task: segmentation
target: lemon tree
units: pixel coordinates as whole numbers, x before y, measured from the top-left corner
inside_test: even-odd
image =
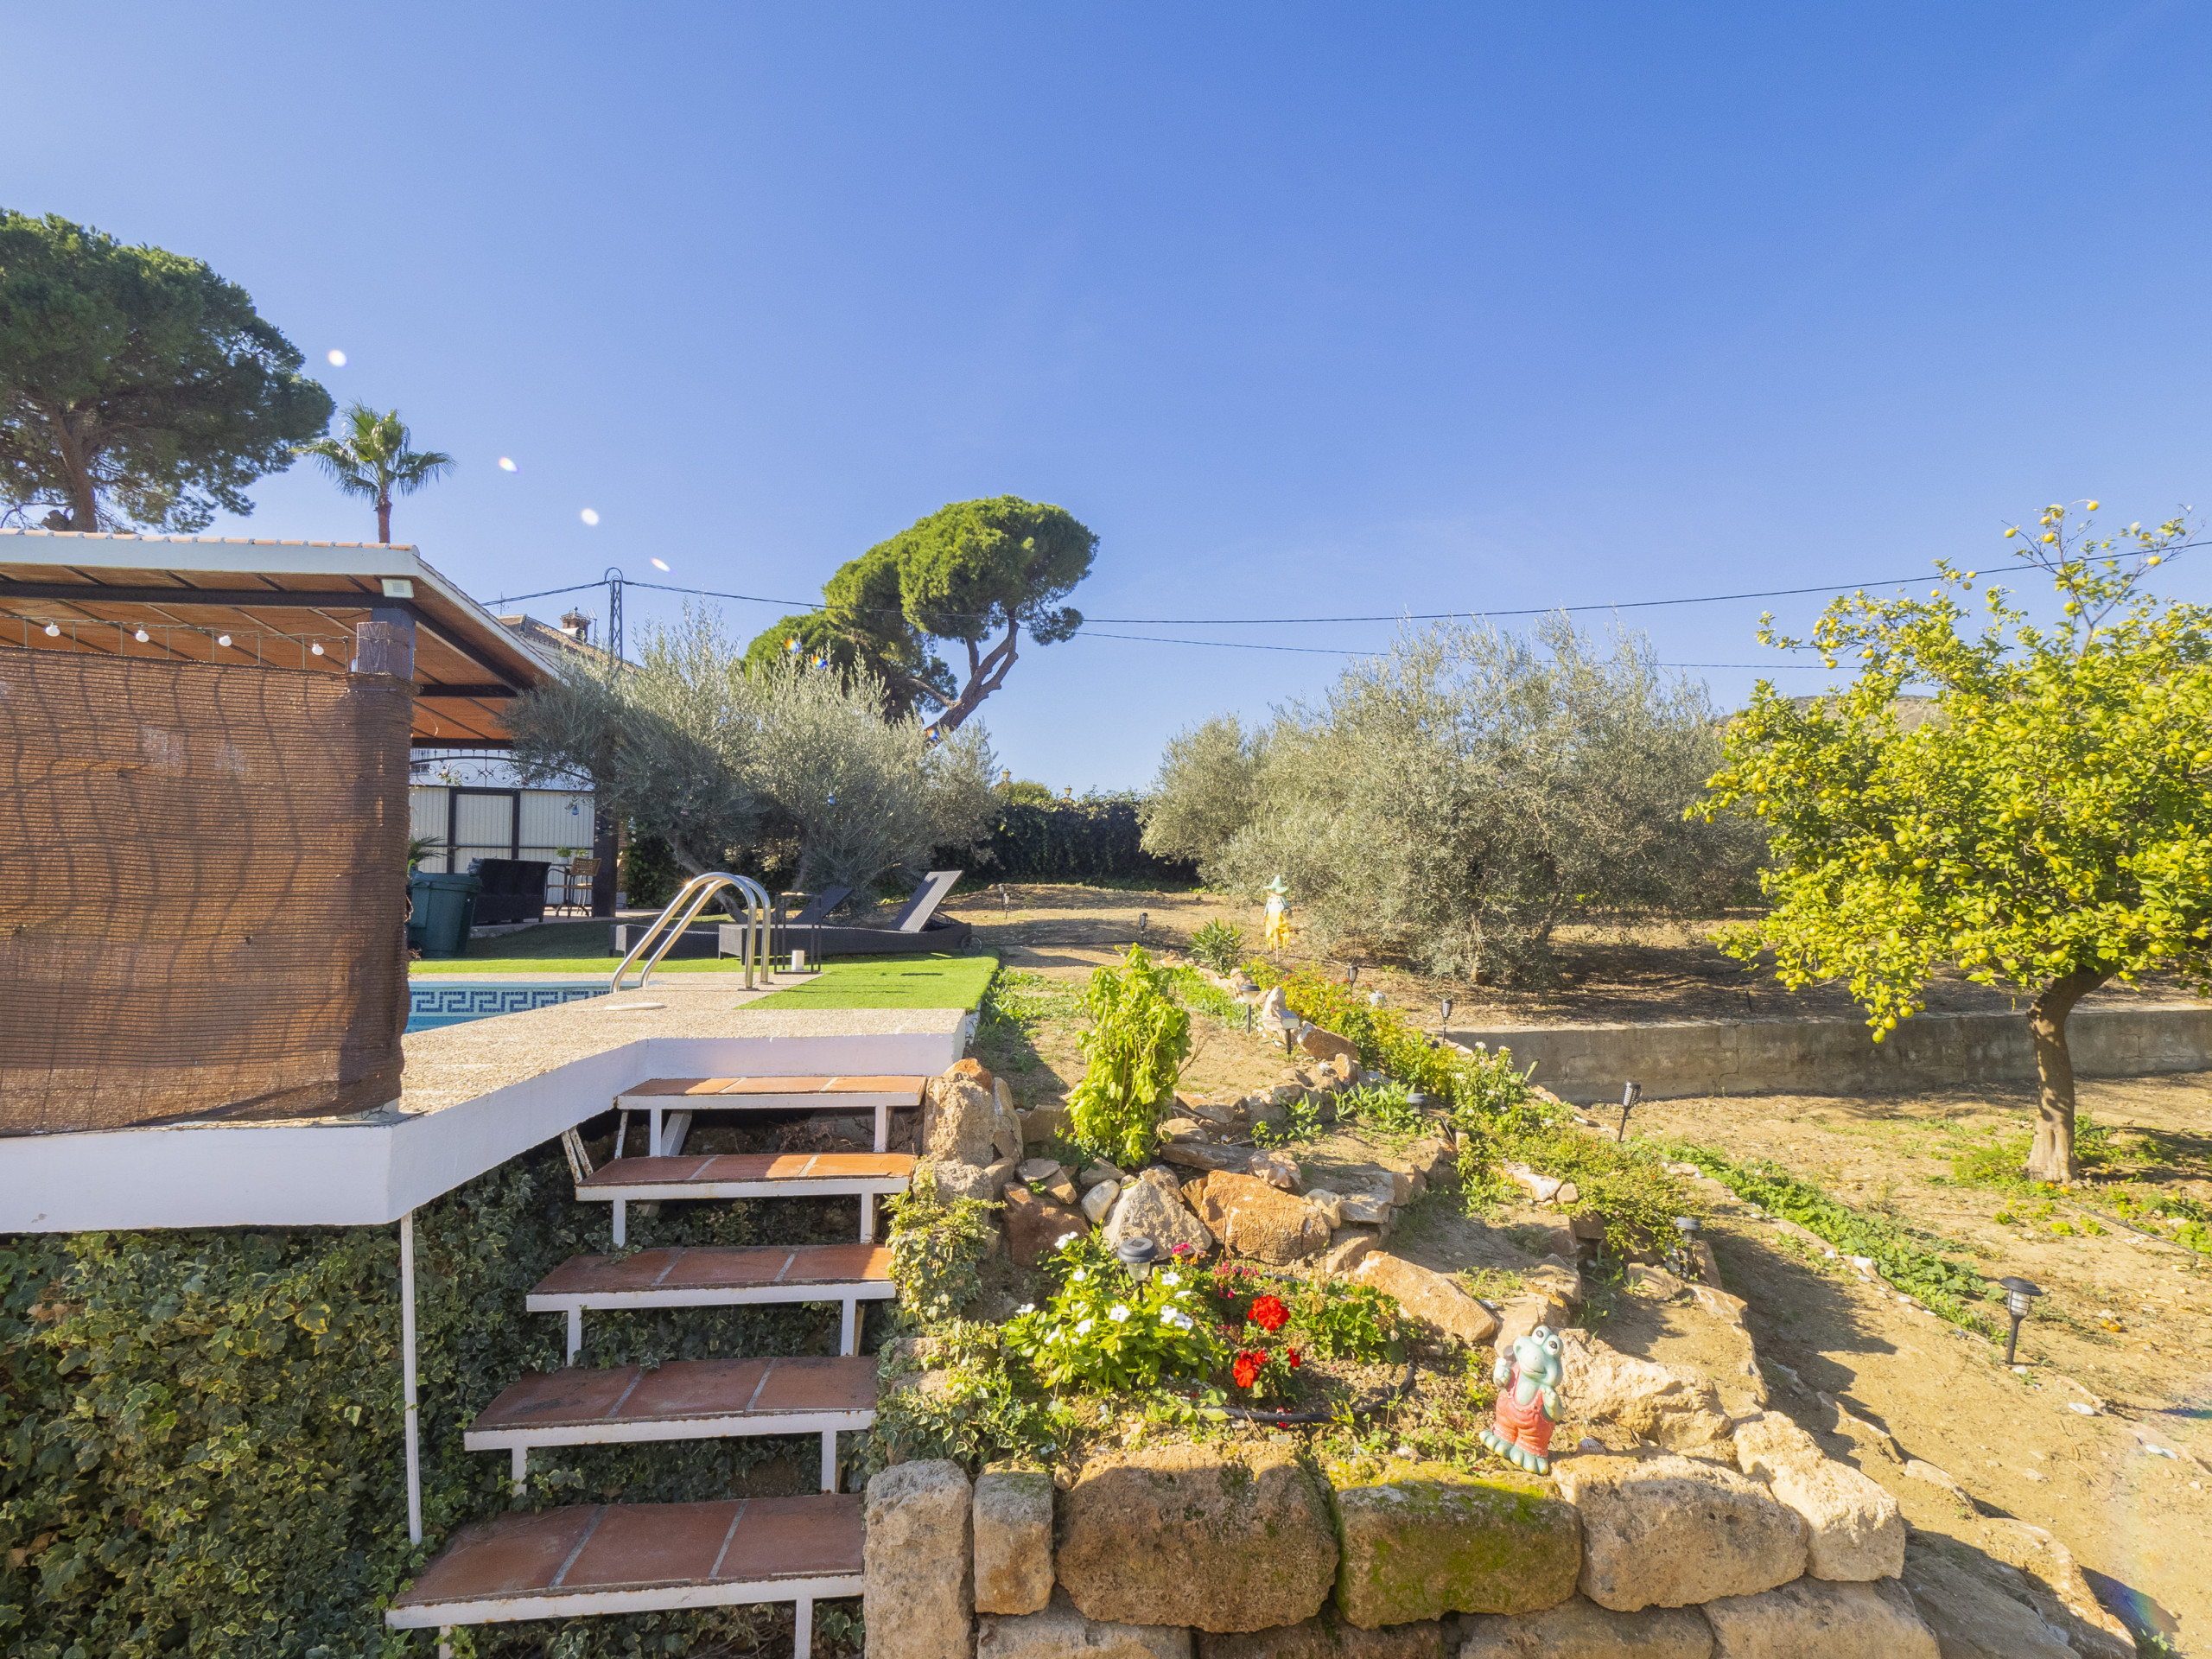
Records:
[[[2024,995],[2042,1090],[2027,1173],[2037,1180],[2073,1179],[2075,1086],[2065,1025],[2076,1002],[2106,982],[2153,971],[2205,989],[2212,968],[2212,611],[2151,595],[2144,579],[2190,540],[2184,520],[2098,535],[2090,501],[2076,518],[2057,505],[2004,535],[2054,588],[2055,614],[2039,623],[2009,591],[1943,559],[1927,597],[1853,594],[1834,601],[1806,641],[1782,636],[1763,621],[1763,643],[1818,652],[1830,668],[1856,658],[1856,680],[1802,705],[1763,681],[1726,735],[1726,760],[1694,813],[1748,812],[1767,828],[1773,857],[1762,878],[1770,910],[1723,935],[1724,948],[1747,963],[1770,949],[1785,985],[1845,978],[1880,1040],[1920,1008],[1929,980],[1943,967]],[[1917,724],[1899,720],[1900,694],[1933,692],[1933,704]]]

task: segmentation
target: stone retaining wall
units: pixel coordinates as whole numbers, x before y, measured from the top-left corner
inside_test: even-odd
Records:
[[[1858,1471],[1824,1458],[1807,1434],[1780,1416],[1753,1416],[1697,1457],[1658,1450],[1584,1451],[1560,1459],[1550,1479],[1387,1459],[1310,1470],[1286,1443],[1261,1437],[1229,1446],[1173,1445],[1095,1459],[1061,1491],[1041,1471],[988,1468],[972,1483],[953,1462],[900,1464],[869,1484],[867,1621],[870,1659],[965,1659],[972,1624],[975,1659],[1512,1659],[1532,1655],[1646,1655],[1680,1659],[1816,1653],[1823,1659],[1937,1659],[1938,1646],[1902,1583],[1906,1529],[1895,1501]]]
[[[1903,1092],[1928,1088],[2035,1081],[2037,1071],[2024,1013],[1916,1015],[1877,1045],[1864,1023],[1854,1020],[1789,1020],[1497,1027],[1453,1030],[1446,1034],[1458,1044],[1509,1047],[1520,1066],[1536,1065],[1535,1079],[1568,1102],[1586,1104],[1619,1101],[1624,1080],[1636,1079],[1646,1099],[1762,1093],[1834,1094]],[[2186,1005],[2080,1007],[2068,1021],[2069,1045],[2077,1076],[2120,1077],[2212,1070],[2212,1006]]]

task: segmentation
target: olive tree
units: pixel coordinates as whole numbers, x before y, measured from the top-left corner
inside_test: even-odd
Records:
[[[797,836],[801,885],[842,884],[864,890],[880,880],[918,874],[935,846],[969,841],[984,832],[991,809],[992,753],[980,728],[934,736],[915,718],[884,720],[882,685],[861,667],[849,671],[781,662],[751,670],[712,612],[688,610],[680,626],[647,634],[638,663],[600,673],[580,666],[516,700],[508,716],[518,763],[529,775],[583,774],[644,834],[664,838],[681,867],[696,874],[726,865],[772,829]]]
[[[1596,640],[1554,616],[1527,639],[1476,623],[1448,623],[1405,634],[1383,653],[1351,665],[1319,703],[1290,705],[1250,738],[1214,721],[1172,742],[1147,810],[1155,844],[1198,857],[1206,879],[1253,893],[1281,874],[1311,941],[1325,948],[1349,940],[1403,954],[1433,971],[1496,983],[1541,983],[1554,976],[1553,935],[1567,921],[1709,913],[1745,887],[1759,855],[1756,831],[1684,823],[1683,813],[1721,757],[1715,716],[1702,687],[1662,672],[1640,635]]]
[[[2056,505],[2005,534],[2052,586],[2056,620],[2039,625],[2005,588],[1983,582],[1980,626],[1968,620],[1977,574],[1941,559],[1929,595],[1877,600],[1862,592],[1834,601],[1805,642],[1761,631],[1766,643],[1816,647],[1830,668],[1855,655],[1860,670],[1849,686],[1800,704],[1764,683],[1728,732],[1726,757],[1700,811],[1739,815],[1767,829],[1775,860],[1764,879],[1771,909],[1728,938],[1727,948],[1746,961],[1770,949],[1784,984],[1846,979],[1879,1041],[1922,1007],[1924,987],[1945,967],[2024,995],[2042,1086],[2028,1173],[2061,1182],[2080,1173],[2074,1147],[2075,1081],[2065,1027],[2078,1001],[2108,981],[2162,972],[2202,990],[2212,982],[2212,611],[2152,599],[2141,583],[2188,535],[2183,519],[2101,537]],[[1907,728],[1896,714],[1900,690],[1933,689],[1934,715]]]

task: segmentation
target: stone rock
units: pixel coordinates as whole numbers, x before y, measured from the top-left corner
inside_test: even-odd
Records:
[[[981,1166],[931,1155],[918,1162],[912,1178],[917,1185],[926,1183],[933,1186],[939,1197],[948,1200],[957,1198],[996,1201],[1002,1196],[1015,1166],[1011,1160],[1002,1160],[988,1166]]]
[[[1757,1483],[1724,1465],[1674,1455],[1636,1457],[1575,1453],[1554,1465],[1558,1490],[1580,1513],[1585,1537],[1580,1588],[1592,1600],[1618,1611],[1635,1611],[1649,1606],[1681,1607],[1726,1597],[1753,1595],[1800,1578],[1808,1556],[1802,1521]]]
[[[1580,1565],[1580,1523],[1573,1509],[1554,1496],[1546,1484],[1510,1474],[1478,1478],[1442,1465],[1391,1462],[1378,1480],[1336,1473],[1332,1501],[1340,1551],[1335,1594],[1338,1609],[1351,1624],[1370,1630],[1460,1612],[1522,1613],[1555,1605],[1573,1594]]]
[[[1993,1573],[1972,1570],[1917,1541],[1906,1555],[1903,1581],[1921,1618],[1934,1633],[1943,1659],[2074,1659],[2075,1649],[2065,1630],[2045,1618],[2020,1594],[2012,1594]]]
[[[1032,1269],[1057,1249],[1058,1239],[1071,1233],[1080,1236],[1090,1230],[1083,1214],[1021,1185],[1013,1185],[1007,1189],[1003,1217],[1012,1260],[1017,1267]]]
[[[1221,1171],[1241,1173],[1247,1170],[1252,1155],[1249,1149],[1209,1142],[1176,1141],[1161,1147],[1160,1155],[1164,1161],[1180,1166],[1208,1172]]]
[[[1539,1205],[1549,1204],[1558,1193],[1562,1184],[1557,1178],[1540,1173],[1524,1164],[1509,1161],[1500,1166],[1501,1172]]]
[[[1245,1173],[1285,1192],[1295,1192],[1299,1184],[1300,1168],[1287,1154],[1281,1151],[1262,1149],[1251,1154]]]
[[[1575,1268],[1556,1255],[1550,1255],[1523,1275],[1524,1284],[1530,1289],[1550,1294],[1570,1306],[1580,1307],[1585,1300],[1582,1276]]]
[[[1907,1530],[1898,1504],[1888,1492],[1860,1471],[1826,1458],[1808,1433],[1786,1417],[1770,1413],[1735,1427],[1737,1465],[1747,1477],[1765,1480],[1774,1496],[1799,1514],[1808,1528],[1808,1574],[1817,1579],[1835,1581],[1866,1580],[1898,1575],[1904,1566]]]
[[[1242,1113],[1233,1103],[1184,1100],[1179,1096],[1178,1104],[1186,1115],[1217,1128],[1235,1128],[1242,1122]]]
[[[1259,1026],[1280,1028],[1283,1022],[1287,1008],[1286,991],[1279,985],[1268,989],[1260,1000],[1255,1018]]]
[[[985,1616],[979,1622],[975,1659],[1192,1659],[1192,1631],[1185,1628],[1105,1623],[1085,1618],[1063,1592],[1052,1594],[1046,1609],[1027,1614]]]
[[[1192,1141],[1204,1142],[1211,1140],[1208,1126],[1196,1119],[1184,1116],[1173,1116],[1164,1120],[1159,1124],[1158,1134],[1164,1140],[1173,1141]]]
[[[1573,1239],[1586,1243],[1601,1243],[1605,1236],[1605,1223],[1603,1215],[1595,1211],[1580,1211],[1571,1216],[1567,1225]]]
[[[1185,1205],[1171,1173],[1156,1165],[1123,1185],[1104,1225],[1105,1241],[1110,1248],[1117,1248],[1125,1238],[1151,1238],[1163,1255],[1172,1253],[1177,1244],[1187,1245],[1200,1256],[1211,1251],[1215,1242],[1211,1232]]]
[[[969,1659],[972,1645],[971,1489],[960,1465],[945,1459],[903,1463],[874,1476],[868,1484],[864,1500],[863,1610],[871,1659]]]
[[[2100,1601],[2068,1548],[2045,1529],[2016,1520],[2005,1528],[1984,1532],[1984,1542],[1990,1554],[1989,1566],[2018,1574],[2019,1590],[2048,1623],[2064,1628],[2080,1659],[2136,1659],[2138,1646],[2123,1622]]]
[[[1563,1389],[1575,1418],[1587,1424],[1613,1427],[1676,1451],[1702,1451],[1728,1439],[1732,1421],[1722,1408],[1714,1382],[1698,1372],[1627,1357],[1581,1331],[1562,1332]]]
[[[1052,1158],[1039,1157],[1027,1160],[1020,1164],[1016,1172],[1019,1179],[1026,1185],[1036,1185],[1048,1182],[1063,1175],[1065,1166]]]
[[[1307,1189],[1301,1196],[1327,1218],[1332,1230],[1344,1224],[1343,1211],[1345,1200],[1341,1195],[1328,1188],[1313,1187]]]
[[[1709,1315],[1739,1330],[1746,1329],[1745,1315],[1748,1305],[1745,1300],[1700,1281],[1684,1287],[1690,1294],[1695,1305]]]
[[[1510,1298],[1501,1306],[1497,1315],[1497,1328],[1491,1343],[1501,1355],[1509,1353],[1518,1340],[1541,1325],[1558,1334],[1573,1325],[1574,1313],[1567,1304],[1548,1294],[1538,1294]]]
[[[1103,1225],[1120,1191],[1120,1181],[1110,1179],[1092,1186],[1084,1193],[1080,1206],[1084,1216],[1095,1225]]]
[[[1042,1192],[1064,1205],[1077,1206],[1079,1203],[1077,1187],[1065,1173],[1057,1173],[1054,1179],[1037,1185],[1033,1190]]]
[[[1320,1271],[1332,1274],[1342,1274],[1349,1272],[1377,1248],[1377,1242],[1370,1235],[1357,1234],[1331,1246],[1319,1264]]]
[[[1253,1128],[1265,1127],[1272,1130],[1280,1130],[1287,1121],[1287,1113],[1284,1108],[1274,1103],[1270,1095],[1249,1096],[1243,1103],[1244,1116]]]
[[[1061,1498],[1056,1571],[1072,1604],[1090,1618],[1141,1624],[1185,1625],[1217,1632],[1255,1631],[1312,1618],[1326,1601],[1335,1580],[1338,1551],[1327,1506],[1289,1448],[1267,1445],[1240,1446],[1234,1453],[1190,1445],[1167,1445],[1096,1460],[1085,1466]]]
[[[1446,1659],[1446,1629],[1439,1621],[1427,1621],[1370,1630],[1317,1617],[1294,1625],[1249,1633],[1226,1634],[1201,1633],[1198,1644],[1198,1659]]]
[[[963,1060],[930,1083],[925,1091],[923,1117],[923,1148],[927,1154],[939,1160],[982,1167],[997,1161],[1001,1111],[991,1074],[973,1058]],[[1013,1136],[1019,1141],[1018,1128]]]
[[[1029,1614],[1043,1611],[1051,1599],[1053,1584],[1054,1486],[1050,1473],[1040,1471],[987,1469],[975,1482],[972,1499],[974,1602],[978,1613]]]
[[[1636,1263],[1627,1267],[1626,1276],[1630,1285],[1640,1293],[1662,1301],[1671,1300],[1683,1294],[1686,1288],[1682,1281],[1664,1268],[1651,1264]]]
[[[1901,1588],[1895,1585],[1838,1584],[1803,1579],[1766,1592],[1714,1599],[1701,1609],[1714,1634],[1713,1659],[1800,1659],[1800,1656],[1816,1656],[1818,1659],[1939,1659],[1939,1643]],[[2013,1649],[2013,1659],[2022,1659],[2021,1650]]]
[[[1411,1172],[1374,1164],[1366,1164],[1338,1168],[1326,1176],[1326,1185],[1349,1199],[1365,1199],[1382,1205],[1402,1207],[1411,1201],[1413,1195]]]
[[[1551,1201],[1554,1206],[1562,1210],[1570,1210],[1580,1202],[1581,1195],[1578,1184],[1571,1180],[1561,1181]]]
[[[1405,1314],[1432,1331],[1471,1346],[1486,1344],[1496,1335],[1499,1322],[1482,1304],[1443,1277],[1396,1256],[1379,1250],[1366,1254],[1348,1275],[1354,1282],[1371,1286],[1396,1299]]]
[[[1456,1659],[1710,1659],[1714,1643],[1711,1628],[1696,1609],[1649,1609],[1629,1614],[1605,1609],[1579,1595],[1546,1611],[1516,1618],[1494,1615],[1472,1616],[1459,1621],[1463,1638]]]
[[[1046,1142],[1063,1135],[1067,1128],[1067,1117],[1065,1107],[1046,1105],[1032,1108],[1019,1114],[1020,1131],[1025,1145]]]
[[[994,1078],[993,1091],[997,1114],[993,1130],[993,1145],[1001,1156],[1018,1160],[1023,1157],[1025,1147],[1025,1128],[1010,1088],[1002,1077]]]
[[[1308,1027],[1300,1035],[1297,1045],[1307,1055],[1318,1060],[1332,1063],[1345,1060],[1355,1068],[1360,1064],[1357,1046],[1343,1037],[1317,1027]]]
[[[1323,1252],[1328,1246],[1330,1229],[1325,1215],[1305,1201],[1249,1175],[1220,1172],[1209,1174],[1200,1185],[1200,1195],[1195,1207],[1200,1217],[1229,1252],[1281,1266]]]
[[[1077,1177],[1077,1185],[1085,1191],[1110,1180],[1117,1184],[1126,1179],[1125,1172],[1112,1163],[1102,1160],[1084,1166]]]

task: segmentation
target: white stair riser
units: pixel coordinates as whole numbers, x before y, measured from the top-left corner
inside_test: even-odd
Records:
[[[391,1608],[385,1619],[393,1628],[437,1629],[465,1624],[791,1601],[802,1603],[810,1613],[812,1600],[860,1596],[865,1586],[862,1574],[795,1580],[653,1586],[563,1595],[559,1592]]]

